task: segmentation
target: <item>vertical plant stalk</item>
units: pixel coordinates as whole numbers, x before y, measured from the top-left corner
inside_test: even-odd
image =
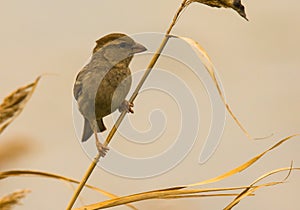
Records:
[[[175,14],[171,23],[168,29],[165,34],[164,38],[161,43],[159,47],[152,58],[144,74],[131,97],[130,96],[129,102],[133,103],[137,96],[144,83],[151,72],[159,57],[161,53],[165,47],[169,39],[169,36],[179,17],[185,7],[188,6],[189,2],[188,0],[183,0],[180,7],[179,8]],[[74,193],[66,209],[67,210],[71,210],[79,195],[83,188],[93,171],[99,161],[101,157],[100,154],[97,154],[93,161],[90,165],[84,176],[81,181]],[[110,131],[104,143],[104,146],[108,146],[113,137],[126,114],[126,111],[123,111]]]

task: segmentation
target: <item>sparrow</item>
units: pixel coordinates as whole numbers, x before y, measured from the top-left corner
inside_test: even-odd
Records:
[[[131,76],[131,72],[129,66],[134,54],[143,52],[147,50],[144,46],[134,41],[133,39],[126,35],[121,33],[111,33],[97,40],[93,52],[90,62],[78,73],[73,89],[73,94],[78,104],[78,108],[84,119],[84,126],[81,141],[83,142],[88,140],[93,133],[95,135],[97,148],[101,156],[105,156],[108,149],[101,144],[96,133],[102,132],[106,130],[103,120],[103,118],[118,109],[120,112],[125,111],[133,113],[132,106],[134,105],[125,100],[125,99],[130,89],[132,81]]]

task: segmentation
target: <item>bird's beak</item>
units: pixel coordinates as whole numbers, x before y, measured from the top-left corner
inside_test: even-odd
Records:
[[[139,53],[143,52],[147,50],[147,48],[146,48],[142,45],[138,43],[136,43],[132,48],[132,52],[133,54],[138,53]]]

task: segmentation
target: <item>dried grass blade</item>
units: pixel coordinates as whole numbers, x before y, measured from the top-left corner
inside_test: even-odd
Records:
[[[169,190],[165,189],[156,190],[125,196],[114,199],[109,200],[86,206],[81,207],[74,210],[92,210],[108,208],[122,205],[126,204],[145,200],[156,199],[167,199],[171,196],[179,197],[185,198],[185,196],[194,196],[201,197],[201,195],[194,195],[192,194],[204,193],[220,191],[226,191],[237,190],[246,189],[247,187],[247,186],[242,187],[222,188],[198,189],[192,189],[174,188]],[[219,194],[210,194],[213,198]],[[205,195],[202,197],[206,197],[210,195]]]
[[[79,181],[78,181],[74,179],[63,176],[56,174],[45,172],[40,171],[24,170],[10,170],[12,171],[8,171],[0,172],[0,180],[3,179],[11,177],[24,176],[42,177],[46,178],[50,178],[59,180],[71,183],[79,184]],[[85,186],[102,194],[112,199],[117,198],[118,198],[118,196],[104,190],[98,188],[91,185],[85,185]],[[129,204],[126,206],[132,209],[137,210],[137,208],[132,205]]]
[[[220,194],[221,193],[217,194],[209,194],[193,195],[185,195],[171,196],[167,196],[164,198],[162,199],[174,199],[191,198],[196,198],[213,197],[228,197],[237,196],[240,194],[228,193],[224,193]],[[253,196],[256,194],[249,194],[249,196]]]
[[[227,172],[221,175],[214,178],[210,179],[200,182],[188,185],[189,186],[197,186],[211,183],[220,181],[224,179],[240,172],[241,172],[249,167],[261,158],[267,153],[276,148],[285,142],[289,140],[294,137],[299,136],[299,134],[295,134],[287,137],[281,140],[270,148],[258,155],[251,159],[250,160],[234,169]]]

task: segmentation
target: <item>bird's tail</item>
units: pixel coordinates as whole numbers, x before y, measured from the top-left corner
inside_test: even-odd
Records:
[[[97,120],[98,128],[100,132],[102,132],[106,130],[106,128],[104,124],[102,117],[100,120]]]
[[[85,117],[84,126],[83,132],[82,139],[81,138],[82,142],[84,142],[88,140],[93,133],[93,130],[92,130],[89,122]]]
[[[88,120],[85,117],[84,126],[82,138],[82,142],[84,142],[88,140],[93,133],[93,131]],[[102,117],[100,120],[97,120],[98,128],[97,132],[102,132],[106,130],[106,128],[103,122],[103,121]]]

